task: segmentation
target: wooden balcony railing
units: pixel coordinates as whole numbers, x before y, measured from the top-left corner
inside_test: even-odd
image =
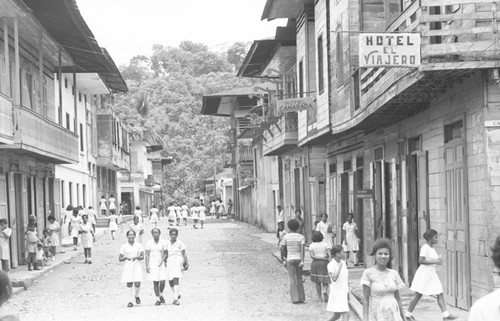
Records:
[[[35,112],[28,108],[21,106],[13,106],[14,116],[14,143],[19,145],[21,149],[50,158],[56,163],[78,163],[79,159],[79,143],[78,136],[74,133]]]
[[[497,24],[500,19],[500,13],[496,12],[497,1],[473,0],[416,0],[387,27],[386,32],[419,32],[421,36],[421,54],[422,62],[418,71],[444,70],[475,68],[486,67],[489,61],[500,60],[500,46],[498,42],[498,29]],[[384,93],[395,83],[416,70],[411,68],[360,68],[359,75],[360,109],[365,108],[379,96]]]
[[[238,153],[239,155],[239,162],[253,162],[253,148],[248,146],[240,146],[239,149]]]
[[[0,94],[0,143],[13,143],[12,138],[13,140],[13,124],[12,105],[12,101],[8,98]]]

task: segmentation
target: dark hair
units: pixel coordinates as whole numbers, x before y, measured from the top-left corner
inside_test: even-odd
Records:
[[[128,232],[127,230],[126,236],[128,237],[131,232],[134,234],[134,237],[137,235],[135,231],[133,230],[129,230]]]
[[[292,219],[288,221],[287,225],[289,229],[293,231],[297,231],[300,225],[298,221],[296,219]]]
[[[28,230],[30,228],[36,228],[36,225],[33,223],[29,223],[27,226]]]
[[[423,238],[427,241],[428,241],[434,237],[434,236],[438,235],[438,232],[437,231],[433,229],[431,229],[427,230],[423,235]]]
[[[152,205],[152,208],[156,208],[156,206],[154,205]]]
[[[170,228],[169,235],[171,235],[174,231],[178,236],[179,234],[179,233],[177,229],[176,228],[172,228],[171,230]]]
[[[110,197],[113,198],[115,196],[112,194],[110,194]]]
[[[158,228],[154,228],[151,230],[151,234],[153,234],[153,233],[156,229],[159,233],[160,234],[161,234],[161,230]]]
[[[73,210],[73,206],[72,205],[68,205],[66,208],[67,211],[72,211]]]
[[[315,242],[322,242],[323,240],[323,235],[322,233],[318,231],[314,231],[312,235],[312,241]]]
[[[331,249],[331,253],[332,257],[339,253],[343,251],[343,247],[340,245],[333,245]]]
[[[43,234],[47,234],[45,233],[50,234],[50,230],[46,229],[44,229],[43,232]]]
[[[43,244],[39,243],[37,243],[37,248],[43,248]]]
[[[115,214],[116,210],[114,209],[110,209],[110,214]]]
[[[498,236],[492,248],[491,247],[492,253],[492,259],[494,263],[495,266],[500,269],[500,236]]]
[[[348,219],[350,215],[354,220],[354,214],[352,213],[348,213],[347,217]]]
[[[90,209],[94,209],[93,208],[92,206],[88,206],[89,211]]]
[[[0,224],[7,224],[7,219],[3,218],[1,219],[0,220]]]
[[[320,218],[323,218],[324,215],[327,219],[328,217],[329,216],[325,213],[324,213],[320,215]]]
[[[87,214],[83,214],[82,216],[82,220],[85,216],[88,220],[88,215]]]
[[[393,252],[391,243],[392,242],[388,239],[383,238],[385,239],[377,239],[374,244],[372,249],[371,256],[375,256],[378,250],[383,249],[388,249],[390,254],[390,258],[391,260],[393,256]]]
[[[140,206],[137,206],[135,207],[137,211],[138,210],[140,209]]]
[[[79,211],[78,208],[73,208],[72,214],[74,215],[78,215]]]
[[[296,209],[295,212],[296,213],[302,214],[302,211],[300,209]]]

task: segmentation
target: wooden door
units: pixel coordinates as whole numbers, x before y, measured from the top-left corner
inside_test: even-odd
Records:
[[[382,162],[376,161],[373,165],[374,181],[373,179],[374,185],[373,190],[374,196],[374,200],[373,198],[375,212],[374,213],[374,235],[375,239],[384,237],[384,214],[383,214],[385,203],[384,205],[383,188],[384,185],[383,180],[383,169]]]
[[[27,207],[27,181],[26,177],[20,174],[16,173],[14,175],[14,183],[12,187],[14,192],[15,216],[15,220],[11,220],[11,228],[16,231],[15,236],[13,235],[11,238],[15,237],[15,241],[17,242],[17,260],[21,266],[25,261],[25,248],[24,233],[25,229],[24,208]]]
[[[416,271],[419,265],[418,261],[419,257],[419,236],[420,232],[418,226],[418,189],[417,176],[418,178],[417,169],[417,156],[413,154],[414,155],[408,155],[406,160],[407,166],[407,199],[408,203],[407,214],[407,242],[408,250],[407,248],[408,262],[408,282],[411,282]]]
[[[356,223],[358,228],[357,235],[361,240],[359,243],[359,250],[357,253],[358,258],[358,262],[364,262],[364,249],[363,245],[364,235],[364,219],[363,221],[364,213],[364,199],[360,198],[356,198],[354,204],[355,208],[354,209],[354,220]],[[357,190],[363,190],[363,169],[358,168],[354,174],[354,193],[357,194]]]
[[[340,207],[341,212],[340,215],[340,225],[342,226],[345,221],[346,221],[347,215],[349,211],[349,184],[348,186],[349,178],[349,173],[345,172],[340,175],[341,183],[341,189],[340,194],[341,192]]]
[[[432,227],[430,227],[429,203],[428,182],[428,151],[421,151],[416,154],[417,176],[417,210],[418,216],[417,218],[418,222],[419,244],[419,248],[427,242],[423,237],[423,233]]]
[[[470,271],[468,235],[468,204],[467,181],[465,158],[465,149],[466,147],[464,139],[458,138],[448,142],[445,146],[446,202],[446,285],[445,293],[448,304],[466,309],[470,306]]]

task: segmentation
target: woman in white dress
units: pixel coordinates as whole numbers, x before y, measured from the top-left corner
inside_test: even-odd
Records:
[[[50,237],[51,243],[50,250],[52,255],[51,256],[52,260],[55,260],[55,256],[57,251],[57,248],[61,245],[60,238],[60,225],[52,214],[48,218],[49,223],[47,227],[47,228],[50,232]]]
[[[148,274],[148,279],[153,282],[154,290],[157,300],[154,305],[158,306],[165,303],[163,292],[165,288],[166,280],[166,268],[163,259],[167,250],[167,241],[160,239],[161,231],[157,228],[153,228],[151,232],[153,239],[147,241],[145,248],[146,257],[146,270]]]
[[[345,255],[342,246],[338,245],[334,245],[331,250],[332,259],[327,267],[331,282],[327,307],[327,311],[333,312],[333,316],[328,321],[334,321],[340,319],[347,320],[349,311],[348,298],[349,287],[348,282],[348,272],[345,260]]]
[[[198,210],[199,220],[201,225],[201,229],[205,228],[204,227],[204,223],[206,219],[206,207],[202,204],[198,206]]]
[[[85,259],[84,263],[92,264],[91,254],[91,250],[93,245],[93,239],[95,235],[93,229],[92,224],[88,219],[88,215],[84,214],[83,216],[82,214],[82,223],[80,226],[79,233],[81,236],[81,241],[84,252]]]
[[[169,207],[167,208],[168,214],[169,228],[173,226],[175,222],[176,218],[176,207],[175,207],[173,202],[171,202]]]
[[[443,320],[452,320],[457,319],[457,316],[451,315],[446,309],[446,304],[443,292],[443,288],[436,271],[436,266],[442,264],[442,260],[436,251],[433,246],[438,243],[438,231],[431,229],[422,234],[427,243],[422,246],[419,255],[419,267],[415,273],[410,290],[415,292],[414,296],[409,306],[405,316],[410,320],[415,320],[412,313],[422,296],[422,295],[437,296],[437,302],[442,312]]]
[[[116,212],[116,199],[115,199],[113,194],[111,194],[109,199],[108,200],[109,204],[109,208],[110,212],[111,210],[115,210]],[[119,212],[118,214],[120,214]]]
[[[115,234],[118,229],[118,217],[114,211],[115,210],[111,211],[110,210],[109,223],[109,228],[111,233],[112,239],[113,241],[115,238]]]
[[[197,229],[197,226],[199,218],[199,210],[197,204],[193,204],[193,205],[190,210],[191,212],[191,216],[193,220],[193,228],[196,229]]]
[[[125,283],[130,292],[129,293],[131,299],[127,306],[132,307],[134,306],[133,301],[137,304],[141,303],[139,295],[141,283],[143,280],[143,276],[142,267],[140,261],[144,259],[144,248],[142,244],[135,242],[136,236],[134,230],[129,230],[126,235],[128,240],[127,243],[123,244],[120,249],[119,262],[125,262],[121,282]]]
[[[136,216],[134,216],[133,222],[134,223],[130,224],[130,230],[133,230],[136,234],[136,242],[143,244],[142,237],[143,233],[144,235],[144,226],[143,224],[139,222],[139,218]]]
[[[73,209],[73,213],[70,219],[68,229],[69,227],[69,233],[71,236],[73,240],[74,250],[76,251],[77,249],[79,232],[80,230],[80,225],[82,222],[82,217],[78,215],[79,211],[76,207]]]
[[[326,214],[322,214],[321,216],[321,220],[317,225],[315,230],[321,232],[323,236],[323,242],[325,242],[326,243],[328,248],[331,249],[333,245],[333,239],[335,236],[334,232],[333,234],[333,229],[331,224],[328,220],[328,215]]]
[[[157,206],[153,205],[150,211],[150,221],[153,226],[156,227],[159,221],[159,217],[158,212],[160,211],[155,207]]]
[[[183,204],[181,208],[181,213],[183,221],[185,226],[187,226],[188,211],[189,209],[187,205],[185,204]]]
[[[102,195],[100,201],[99,200],[99,205],[102,217],[107,215],[107,210],[108,210],[107,206],[107,202],[104,195]]]
[[[179,279],[183,277],[183,271],[188,269],[189,265],[188,260],[186,253],[186,248],[183,242],[177,239],[178,235],[178,229],[172,228],[169,233],[171,239],[167,243],[167,251],[166,255],[167,261],[167,274],[170,286],[174,294],[174,298],[173,305],[180,305],[179,300],[181,296],[179,292]]]
[[[64,216],[62,217],[61,222],[62,229],[61,232],[61,238],[64,238],[69,236],[70,235],[69,230],[69,224],[73,211],[73,207],[72,205],[68,205],[65,210]]]
[[[351,252],[353,253],[353,260],[354,266],[358,266],[357,257],[357,252],[359,249],[359,240],[356,234],[357,228],[357,224],[353,220],[353,214],[349,213],[347,217],[347,222],[344,223],[342,228],[343,236],[343,244],[345,245],[344,249],[347,255],[347,261],[349,261],[349,257]]]

